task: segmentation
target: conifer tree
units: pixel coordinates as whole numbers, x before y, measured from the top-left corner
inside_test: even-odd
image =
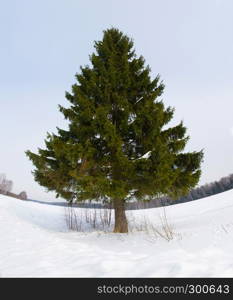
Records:
[[[95,52],[90,56],[91,66],[80,67],[80,73],[75,75],[77,82],[73,85],[70,93],[66,92],[66,97],[70,104],[69,108],[59,106],[59,110],[69,122],[69,130],[57,129],[57,134],[48,134],[45,143],[45,149],[38,148],[38,154],[26,151],[27,155],[35,166],[34,177],[39,184],[56,193],[70,202],[89,200],[107,201],[112,203],[115,211],[115,225],[114,232],[124,233],[128,231],[128,226],[125,211],[125,203],[131,199],[141,200],[148,199],[160,195],[167,195],[175,198],[188,193],[198,182],[201,173],[200,166],[203,155],[203,151],[183,153],[184,148],[189,138],[186,134],[186,129],[181,121],[177,126],[169,128],[163,128],[173,117],[174,109],[170,107],[165,107],[160,97],[165,87],[158,76],[151,80],[149,66],[145,66],[144,58],[136,56],[132,40],[117,29],[113,28],[104,31],[103,40],[95,42]]]

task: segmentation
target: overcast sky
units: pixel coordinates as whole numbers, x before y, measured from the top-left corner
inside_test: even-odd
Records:
[[[29,198],[41,200],[54,199],[54,193],[46,193],[44,188],[35,183],[31,173],[33,166],[23,152],[28,149],[36,152],[38,147],[43,148],[46,132],[56,132],[56,126],[65,128],[67,123],[58,109],[58,104],[68,106],[64,95],[75,81],[74,74],[79,71],[79,66],[89,64],[89,56],[93,51],[93,41],[102,39],[102,30],[115,26],[134,39],[136,54],[144,56],[152,71],[153,76],[160,74],[166,86],[163,98],[165,104],[176,108],[171,126],[183,120],[191,138],[185,150],[190,151],[204,149],[204,159],[200,184],[216,180],[233,172],[233,0],[118,0],[40,0],[36,1],[24,0],[18,1],[9,0],[0,2],[0,35],[1,39],[0,56],[0,127],[1,133],[0,156],[0,173],[4,173],[14,181],[14,191],[18,193],[23,190],[27,191]]]

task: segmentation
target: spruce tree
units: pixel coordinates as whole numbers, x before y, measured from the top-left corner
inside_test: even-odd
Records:
[[[59,106],[60,111],[69,122],[69,130],[57,129],[57,134],[48,134],[45,143],[45,149],[38,148],[38,154],[27,151],[25,152],[36,168],[33,173],[36,181],[50,191],[55,191],[57,195],[71,202],[83,201],[89,199],[112,202],[115,212],[115,226],[114,231],[123,233],[129,231],[125,211],[125,203],[131,199],[140,200],[150,199],[157,196],[166,195],[176,198],[189,192],[198,182],[201,173],[200,166],[203,155],[203,151],[182,153],[189,138],[186,134],[186,129],[181,121],[177,126],[169,128],[163,128],[173,117],[174,109],[170,107],[165,107],[160,97],[165,87],[158,76],[151,80],[149,66],[145,66],[144,58],[136,56],[132,40],[117,29],[112,28],[105,31],[102,40],[95,43],[95,52],[90,56],[91,66],[80,67],[80,73],[75,75],[77,82],[73,85],[70,93],[66,92],[66,98],[70,103],[69,108]]]

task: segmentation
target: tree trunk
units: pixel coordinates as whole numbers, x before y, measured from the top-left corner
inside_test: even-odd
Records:
[[[128,233],[128,224],[125,212],[125,205],[123,200],[119,199],[114,199],[113,202],[115,214],[115,222],[114,233]]]

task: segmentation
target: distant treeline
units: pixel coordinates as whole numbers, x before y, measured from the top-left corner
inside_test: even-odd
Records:
[[[183,203],[203,198],[217,194],[228,190],[233,189],[233,174],[230,175],[222,178],[218,181],[214,181],[214,182],[206,184],[191,190],[189,194],[185,196],[179,198],[175,200],[168,197],[155,198],[149,201],[145,201],[131,202],[126,203],[126,210],[133,210],[151,208],[172,205],[180,203]],[[86,202],[88,203],[77,203],[73,205],[79,207],[94,208],[111,208],[111,205],[109,204]]]
[[[229,174],[231,175],[221,178],[219,181],[215,181],[211,183],[206,184],[191,190],[189,194],[185,196],[181,197],[176,200],[172,199],[168,197],[163,197],[154,199],[148,202],[137,202],[128,203],[127,205],[127,209],[135,209],[150,208],[171,205],[196,200],[217,194],[228,190],[233,189],[233,174]]]

